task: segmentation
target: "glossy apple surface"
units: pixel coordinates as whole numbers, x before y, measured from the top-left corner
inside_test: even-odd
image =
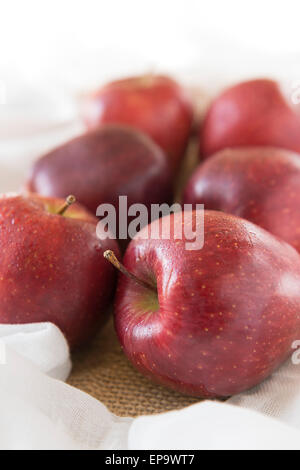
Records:
[[[88,127],[93,128],[105,123],[120,123],[132,126],[147,134],[164,150],[169,157],[171,168],[176,171],[185,152],[190,134],[193,120],[192,106],[185,92],[181,86],[169,77],[152,75],[134,77],[112,82],[87,97],[83,107],[83,117]]]
[[[229,147],[252,146],[275,146],[300,152],[300,113],[296,106],[292,105],[291,96],[289,103],[276,82],[265,79],[259,79],[240,83],[226,90],[212,102],[207,113],[200,131],[201,147],[202,156],[207,157],[222,149]]]
[[[204,248],[197,251],[186,251],[185,239],[162,239],[164,232],[160,240],[143,240],[147,227],[129,245],[124,258],[124,266],[143,281],[157,285],[157,294],[121,274],[119,281],[115,305],[115,323],[118,336],[125,353],[131,361],[142,373],[156,381],[181,392],[202,397],[228,397],[258,384],[271,374],[292,352],[292,342],[300,338],[300,257],[294,248],[257,226],[243,219],[219,212],[205,211]],[[181,224],[181,212],[171,216],[174,225]],[[202,230],[193,211],[193,222],[198,230]],[[153,224],[162,224],[162,218]]]
[[[269,147],[244,147],[246,148],[229,149],[218,152],[199,166],[186,186],[183,202],[191,204],[203,203],[206,209],[217,210],[230,213],[244,218],[262,227],[291,244],[300,252],[300,155],[287,150]]]
[[[19,196],[1,195],[0,200],[0,236],[1,252],[0,275],[0,323],[9,324],[45,322],[52,322],[62,330],[72,348],[82,345],[97,329],[105,317],[107,308],[113,296],[115,284],[115,272],[103,258],[103,251],[110,247],[118,248],[114,240],[99,241],[96,235],[97,219],[77,204],[69,208],[63,216],[55,214],[65,201],[58,199],[43,198],[39,196]]]
[[[29,190],[47,196],[65,197],[69,194],[75,194],[77,199],[95,215],[99,204],[108,203],[113,205],[119,215],[119,196],[127,196],[128,207],[136,203],[143,203],[150,210],[151,204],[169,203],[172,199],[172,181],[164,153],[151,139],[137,131],[122,126],[108,125],[78,137],[49,153],[34,164],[27,186]]]

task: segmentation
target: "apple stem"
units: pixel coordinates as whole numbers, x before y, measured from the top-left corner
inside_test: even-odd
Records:
[[[151,290],[156,293],[157,293],[157,289],[152,285],[138,278],[133,274],[127,270],[123,264],[118,260],[113,251],[109,250],[108,250],[104,252],[104,257],[117,269],[123,274],[131,279],[143,287]]]
[[[71,195],[70,195],[66,198],[65,202],[57,212],[57,215],[64,215],[64,214],[69,207],[76,202],[76,200],[75,196]]]

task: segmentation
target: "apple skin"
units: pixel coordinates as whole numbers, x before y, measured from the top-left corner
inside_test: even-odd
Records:
[[[168,155],[171,169],[176,172],[184,155],[191,131],[193,120],[193,112],[191,103],[184,89],[170,77],[155,75],[146,75],[123,79],[109,83],[102,88],[87,96],[83,104],[82,114],[88,128],[94,128],[105,123],[122,123],[137,128],[151,137]]]
[[[72,349],[85,343],[105,319],[106,311],[114,293],[116,277],[114,270],[103,258],[103,252],[109,247],[118,251],[117,242],[108,239],[102,242],[96,237],[96,227],[98,220],[83,208],[76,204],[68,209],[64,216],[54,214],[65,202],[60,199],[43,198],[35,195],[1,195],[0,200],[0,236],[1,252],[0,275],[0,323],[9,324],[51,322],[57,325],[65,335]]]
[[[200,130],[201,150],[201,157],[207,157],[222,149],[229,147],[252,146],[272,146],[284,148],[300,152],[300,115],[296,108],[289,104],[276,82],[268,79],[257,79],[238,84],[226,90],[214,100],[209,108]]]
[[[164,239],[156,240],[143,240],[147,227],[143,229],[129,245],[124,258],[124,266],[139,278],[149,283],[156,282],[158,295],[136,283],[122,274],[119,279],[115,303],[115,326],[122,348],[132,363],[144,374],[155,381],[186,394],[207,398],[231,396],[259,384],[274,371],[292,354],[292,342],[300,338],[300,257],[294,248],[257,226],[243,219],[222,212],[204,211],[205,241],[202,250],[188,252],[185,248],[185,240]],[[181,224],[180,213],[169,216],[174,225]],[[198,230],[202,229],[197,222],[194,210],[193,221]],[[162,218],[153,223],[162,225]]]
[[[95,214],[98,206],[104,203],[112,204],[116,209],[118,221],[119,196],[128,196],[128,206],[137,203],[143,203],[150,212],[151,204],[171,203],[173,194],[171,176],[164,153],[149,137],[135,130],[120,125],[106,125],[78,137],[55,149],[38,160],[32,167],[26,188],[31,192],[37,192],[45,196],[65,197],[69,194],[74,194],[79,201]]]
[[[185,189],[183,200],[185,204],[204,204],[205,209],[218,210],[236,215],[246,219],[260,226],[289,243],[300,252],[300,155],[284,149],[268,147],[246,147],[240,148],[223,150],[212,156],[196,169]]]

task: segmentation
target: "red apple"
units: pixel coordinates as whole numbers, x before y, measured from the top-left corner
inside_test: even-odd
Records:
[[[69,194],[76,194],[77,199],[95,214],[97,208],[100,204],[107,203],[114,205],[118,213],[119,203],[118,196],[128,196],[128,206],[137,203],[145,204],[150,211],[151,204],[169,203],[172,199],[172,181],[164,153],[151,139],[137,131],[121,126],[107,125],[76,138],[49,153],[34,164],[27,186],[29,190],[48,196],[65,197]]]
[[[185,237],[181,240],[172,236],[168,239],[161,219],[152,223],[163,229],[160,240],[144,239],[149,227],[144,228],[129,245],[124,258],[125,269],[151,287],[138,284],[135,280],[122,274],[119,280],[115,305],[115,326],[121,345],[129,359],[142,373],[156,381],[184,393],[204,397],[228,397],[258,384],[271,374],[292,352],[292,342],[300,338],[300,256],[292,247],[261,228],[243,219],[222,212],[204,211],[204,247],[200,250],[187,251]],[[182,229],[181,212],[168,216],[170,223]],[[194,224],[198,231],[202,230],[195,212],[191,212],[192,220],[186,223]]]
[[[217,210],[234,214],[244,218],[266,229],[291,244],[300,252],[300,155],[284,149],[268,147],[246,147],[220,151],[200,165],[191,178],[186,187],[183,202],[187,204],[204,204],[206,209]]]
[[[112,298],[115,284],[115,272],[103,258],[103,251],[113,247],[118,250],[116,242],[112,240],[98,241],[96,234],[97,219],[77,204],[71,207],[62,215],[57,214],[64,201],[60,199],[45,198],[33,195],[22,196],[14,195],[1,195],[0,200],[0,238],[1,252],[0,275],[0,323],[7,324],[41,322],[52,322],[62,330],[72,348],[84,343],[104,320],[107,308]]]
[[[204,120],[201,131],[201,154],[206,157],[220,150],[228,147],[251,146],[276,146],[300,152],[300,114],[292,104],[288,102],[277,83],[271,80],[259,79],[241,83],[230,88],[225,91],[213,101]]]
[[[112,82],[86,97],[83,107],[83,117],[88,127],[93,128],[105,123],[120,123],[132,126],[139,129],[149,135],[168,155],[172,169],[177,170],[186,148],[191,130],[193,118],[192,106],[185,92],[180,85],[169,77],[152,75],[134,77]]]

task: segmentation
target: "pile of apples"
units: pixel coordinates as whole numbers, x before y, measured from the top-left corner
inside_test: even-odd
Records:
[[[270,80],[254,80],[235,85],[213,100],[201,123],[195,123],[192,100],[180,85],[168,77],[148,75],[110,83],[85,98],[82,114],[88,131],[35,161],[26,184],[26,191],[18,195],[3,195],[0,199],[0,323],[54,322],[63,331],[72,349],[84,344],[105,320],[109,305],[114,297],[116,331],[122,347],[129,359],[143,374],[156,381],[181,392],[201,397],[228,397],[259,384],[292,354],[292,343],[300,338],[300,117],[297,109],[288,103],[278,84]],[[203,249],[190,251],[185,249],[185,239],[177,240],[174,234],[169,238],[145,239],[145,226],[129,244],[109,238],[100,241],[95,230],[99,221],[94,215],[99,204],[113,204],[118,211],[118,198],[125,194],[129,204],[144,203],[150,210],[151,204],[172,203],[174,184],[180,171],[188,142],[199,127],[199,166],[186,185],[182,201],[194,205],[205,204]],[[181,223],[181,213],[167,216],[174,227]],[[201,230],[195,211],[192,216],[197,230]],[[163,230],[162,218],[151,223]],[[117,269],[121,272],[116,293]]]

